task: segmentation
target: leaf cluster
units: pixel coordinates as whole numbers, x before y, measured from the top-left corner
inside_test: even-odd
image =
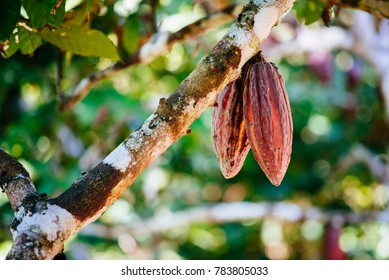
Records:
[[[3,8],[2,14],[0,18],[0,35],[1,51],[4,57],[8,58],[15,54],[19,49],[22,54],[28,55],[32,55],[36,49],[46,42],[71,53],[86,56],[106,57],[115,60],[119,59],[118,53],[116,48],[112,41],[103,32],[90,28],[90,19],[95,14],[94,5],[98,2],[89,0],[80,2],[75,7],[67,8],[66,1],[46,0],[15,0],[6,0],[2,2]]]

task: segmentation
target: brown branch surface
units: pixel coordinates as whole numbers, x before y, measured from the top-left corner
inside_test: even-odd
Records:
[[[109,77],[122,70],[139,63],[146,63],[158,56],[168,51],[175,44],[203,33],[210,29],[223,24],[235,18],[242,8],[241,4],[235,4],[213,13],[191,24],[172,34],[158,33],[154,34],[148,43],[143,46],[136,52],[124,59],[124,62],[118,62],[110,66],[103,70],[94,72],[82,79],[69,96],[60,96],[59,103],[59,107],[61,111],[65,111],[71,109],[87,95],[93,86],[107,77]],[[384,18],[389,18],[389,1],[385,0],[336,0],[332,2],[337,4],[341,7],[349,7],[368,12],[376,16]],[[141,55],[145,48],[149,49],[145,55]],[[162,45],[158,43],[165,40]],[[150,45],[152,50],[150,51]]]
[[[101,163],[73,184],[71,188],[55,199],[54,203],[67,210],[80,220],[81,224],[88,223],[96,219],[119,197],[124,189],[131,184],[137,176],[173,143],[186,134],[191,123],[200,116],[203,110],[212,105],[219,91],[230,81],[236,79],[243,64],[258,51],[260,43],[269,35],[272,26],[278,22],[279,17],[288,10],[293,1],[286,0],[282,1],[251,1],[246,7],[232,28],[215,47],[212,51],[182,83],[176,91],[167,99],[161,99],[156,112],[149,117],[140,129],[134,132]]]
[[[158,108],[145,122],[142,127],[135,131],[98,165],[80,178],[66,191],[55,199],[49,199],[45,197],[39,197],[20,207],[15,216],[12,228],[14,244],[7,258],[14,259],[51,259],[61,251],[67,239],[86,225],[100,217],[145,168],[149,165],[172,144],[182,136],[186,134],[193,121],[198,118],[205,109],[213,104],[217,95],[225,85],[238,77],[243,66],[252,56],[258,52],[260,44],[268,37],[272,28],[283,14],[291,7],[293,0],[252,0],[247,4],[238,18],[229,31],[219,42],[212,51],[182,83],[174,93],[167,99],[161,99]],[[140,53],[141,58],[145,53]]]
[[[168,99],[161,99],[158,108],[145,122],[140,129],[134,132],[96,167],[80,178],[66,191],[56,199],[49,199],[43,196],[38,196],[26,170],[4,151],[0,149],[0,185],[9,198],[16,215],[12,228],[14,244],[7,258],[14,259],[51,259],[62,250],[67,239],[84,226],[99,218],[144,169],[148,166],[173,143],[186,134],[190,125],[207,107],[212,105],[218,93],[225,85],[238,77],[242,67],[258,50],[261,43],[269,34],[271,28],[292,5],[293,0],[271,0],[267,1],[253,0],[247,4],[231,29],[191,74]],[[146,63],[150,57],[144,54],[158,55],[150,41],[150,45],[145,45],[133,59],[135,61],[139,60]],[[163,46],[169,42],[168,37],[159,37]]]
[[[19,162],[4,151],[0,147],[0,187],[6,194],[9,199],[12,209],[15,211],[21,206],[24,199],[30,196],[36,196],[36,190],[32,182],[29,174],[25,168]]]
[[[109,77],[122,70],[136,64],[149,62],[158,56],[168,52],[174,44],[182,42],[190,38],[195,37],[205,32],[210,29],[214,28],[234,19],[242,9],[243,5],[239,4],[234,4],[215,13],[207,16],[185,27],[174,33],[170,34],[160,32],[155,34],[151,38],[148,43],[142,46],[139,50],[125,58],[123,62],[118,62],[110,66],[103,70],[94,72],[82,79],[71,94],[67,96],[60,96],[59,107],[61,111],[65,111],[71,109],[87,95],[92,87],[105,78]]]

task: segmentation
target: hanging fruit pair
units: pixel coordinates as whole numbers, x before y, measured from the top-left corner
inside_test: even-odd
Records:
[[[232,178],[240,171],[250,147],[256,160],[272,184],[276,186],[280,185],[288,167],[290,161],[292,146],[292,120],[289,102],[283,79],[276,65],[265,61],[260,54],[246,63],[242,70],[242,75],[239,79],[228,84],[217,97],[217,105],[214,110],[212,123],[213,135],[213,146],[217,156],[221,170],[225,178]]]

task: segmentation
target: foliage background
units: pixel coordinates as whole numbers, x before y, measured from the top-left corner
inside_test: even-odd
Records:
[[[332,50],[327,53],[303,53],[296,50],[295,54],[285,57],[271,57],[278,65],[285,79],[292,109],[294,128],[293,154],[290,166],[281,186],[276,188],[269,183],[250,152],[242,170],[235,178],[227,180],[222,177],[213,149],[211,126],[212,108],[208,108],[191,127],[192,132],[173,145],[145,171],[123,195],[91,228],[80,232],[68,242],[65,251],[68,258],[76,259],[328,259],[339,240],[343,259],[389,259],[389,225],[364,215],[373,211],[383,211],[387,205],[388,190],[384,181],[376,176],[370,165],[349,156],[358,143],[374,155],[373,159],[382,165],[386,163],[389,131],[376,70],[361,58],[346,50]],[[157,58],[147,65],[135,65],[114,75],[95,86],[87,97],[71,110],[64,113],[58,111],[55,85],[58,51],[56,47],[41,40],[36,49],[24,52],[21,47],[9,58],[0,58],[0,146],[16,158],[27,168],[38,190],[54,197],[70,186],[83,172],[92,168],[145,120],[156,108],[160,97],[168,97],[229,28],[230,23],[174,46],[170,52]],[[226,223],[204,221],[154,232],[133,232],[130,227],[145,220],[172,217],[178,212],[189,216],[189,209],[233,202],[287,202],[305,209],[316,207],[330,218],[326,220],[309,217],[293,221],[277,216],[267,215],[261,219],[247,219]],[[150,9],[149,1],[124,1],[87,1],[74,9],[79,12],[85,3],[88,27],[102,31],[118,46],[120,56],[135,50],[146,31],[144,21]],[[174,30],[206,15],[202,5],[191,1],[161,0],[156,12],[159,27]],[[84,56],[65,52],[62,88],[69,92],[87,73],[107,67],[115,57]],[[264,45],[264,53],[275,45],[293,40],[303,26],[295,20],[295,9],[276,27]],[[4,258],[10,247],[12,238],[9,229],[13,214],[5,194],[0,194],[0,257]],[[346,10],[332,25],[348,29],[347,15],[353,13]],[[320,21],[308,27],[319,30],[325,28]],[[356,220],[342,219],[351,213],[355,214]],[[123,34],[125,43],[121,44],[118,34]],[[296,9],[300,18],[304,13],[301,8]]]

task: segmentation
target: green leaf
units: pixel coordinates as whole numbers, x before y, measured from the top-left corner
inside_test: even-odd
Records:
[[[137,14],[132,14],[128,16],[124,25],[123,40],[123,45],[125,50],[129,53],[133,53],[137,49],[139,45],[139,41],[141,37],[141,22]]]
[[[42,40],[38,33],[33,31],[33,32],[29,31],[22,27],[19,27],[18,30],[19,43],[19,47],[20,49],[22,54],[30,54],[34,52],[41,44]]]
[[[1,3],[0,29],[0,41],[2,41],[6,40],[10,38],[10,36],[15,28],[19,18],[20,14],[21,4],[21,0],[2,0]]]
[[[296,1],[293,8],[296,10],[296,15],[299,20],[304,21],[306,25],[312,24],[321,18],[321,15],[326,5],[326,1],[316,0],[300,0]]]
[[[51,0],[24,0],[23,5],[31,21],[32,27],[37,28],[41,28],[48,24],[57,28],[63,21],[65,13],[65,2],[64,0],[53,15],[52,11],[56,1],[54,1],[54,5],[52,5],[53,1]]]
[[[19,50],[19,45],[16,41],[16,38],[17,34],[12,34],[6,46],[6,47],[3,48],[6,59],[7,58],[11,57],[14,54]]]
[[[88,1],[83,2],[79,5],[76,7],[72,9],[71,17],[67,19],[66,23],[69,24],[79,25],[83,25],[84,23],[89,21],[89,14],[91,9],[90,5],[91,6],[90,0],[86,0]]]
[[[46,41],[64,50],[83,56],[93,56],[111,58],[109,59],[118,60],[119,58],[117,50],[114,44],[109,40],[107,36],[98,30],[86,29],[76,25],[68,25],[52,31],[48,28],[44,28],[40,33],[41,37]]]
[[[59,0],[40,0],[39,2],[43,5],[46,10],[46,11],[51,12],[58,1]],[[64,0],[63,2],[65,2]]]

